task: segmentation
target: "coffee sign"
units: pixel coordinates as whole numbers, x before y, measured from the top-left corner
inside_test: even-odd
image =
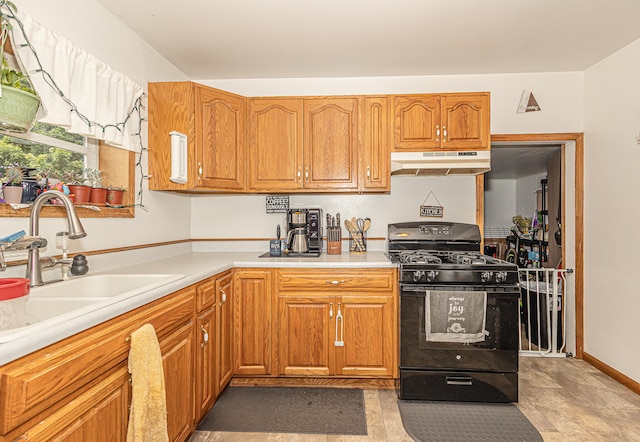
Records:
[[[289,208],[289,195],[267,195],[266,198],[266,213],[286,213]]]

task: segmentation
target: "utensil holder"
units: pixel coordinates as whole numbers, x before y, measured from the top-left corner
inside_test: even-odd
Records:
[[[367,249],[367,236],[366,232],[350,232],[349,247],[350,253],[366,253]]]

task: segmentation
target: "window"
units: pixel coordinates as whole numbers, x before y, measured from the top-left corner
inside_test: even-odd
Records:
[[[47,178],[62,180],[72,172],[81,173],[85,167],[98,168],[97,143],[80,135],[69,133],[62,128],[44,123],[35,123],[30,132],[24,133],[1,132],[0,143],[0,166],[5,167],[16,165],[24,169],[33,169],[35,173]]]
[[[24,169],[31,169],[31,175],[50,179],[63,181],[70,176],[81,174],[85,168],[99,169],[103,171],[106,184],[132,189],[133,185],[134,156],[133,152],[117,149],[80,135],[69,133],[62,128],[44,123],[35,123],[29,133],[16,133],[0,131],[0,177],[4,175],[4,168],[16,165]],[[87,209],[78,208],[80,216],[91,217],[134,217],[133,208],[121,209],[101,208],[100,212]],[[29,216],[29,208],[14,210],[8,205],[0,204],[0,217]],[[64,216],[63,211],[58,208],[48,208],[41,215],[46,216]],[[125,192],[124,204],[129,205],[134,201],[133,192]]]

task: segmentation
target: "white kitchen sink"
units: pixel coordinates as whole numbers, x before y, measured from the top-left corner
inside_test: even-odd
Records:
[[[46,333],[47,328],[53,325],[72,321],[88,313],[102,309],[116,303],[152,290],[183,278],[183,274],[98,274],[81,277],[37,287],[33,287],[24,304],[26,313],[23,322],[17,327],[7,330],[0,330],[0,344],[10,342],[25,336],[38,333]]]
[[[182,274],[99,274],[91,275],[31,288],[30,297],[38,297],[95,298],[122,296],[127,297],[150,290],[182,278]]]

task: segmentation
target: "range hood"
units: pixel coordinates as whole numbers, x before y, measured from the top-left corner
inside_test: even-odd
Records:
[[[478,175],[490,171],[491,167],[490,156],[490,150],[484,150],[480,151],[440,151],[418,152],[391,152],[391,175],[434,176],[463,175]]]

